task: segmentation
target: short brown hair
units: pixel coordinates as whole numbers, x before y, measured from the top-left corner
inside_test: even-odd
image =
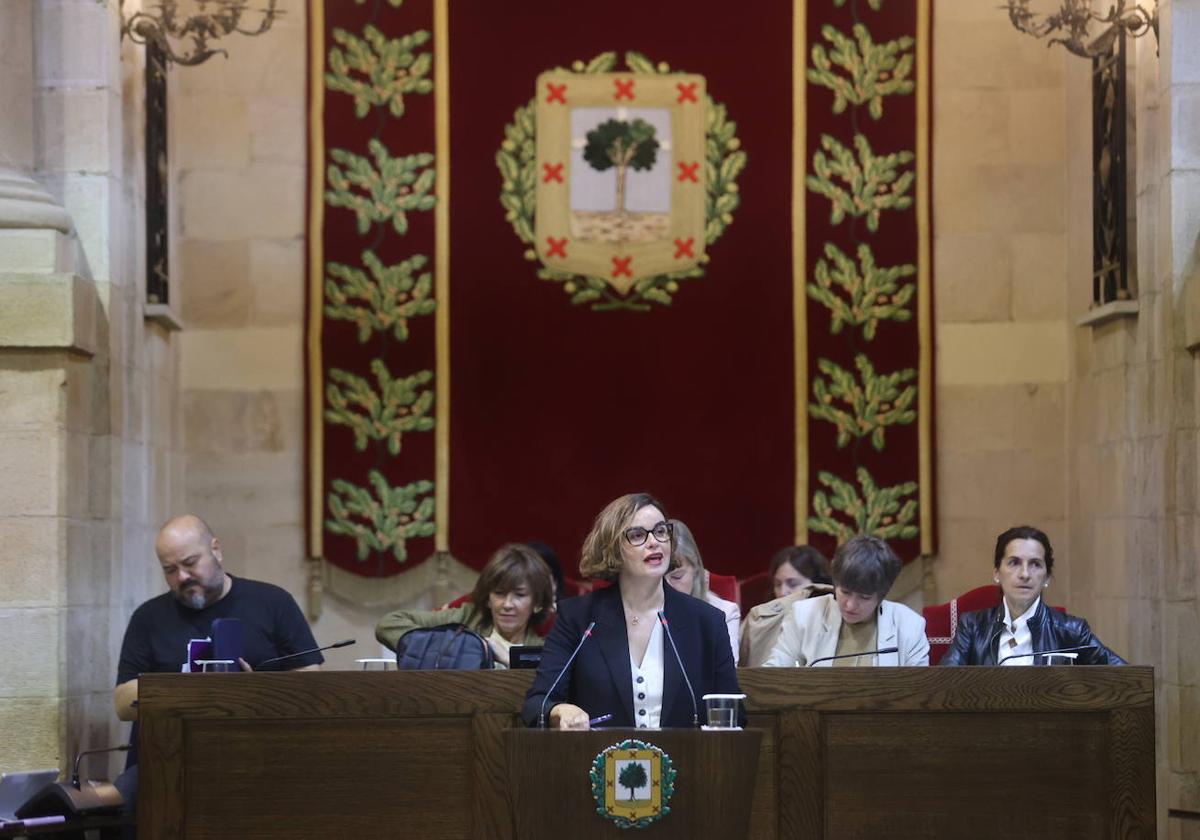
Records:
[[[554,605],[554,582],[550,569],[543,559],[529,546],[512,542],[501,547],[493,554],[479,576],[472,592],[472,603],[481,616],[486,617],[488,624],[492,623],[489,602],[489,594],[510,592],[522,586],[527,586],[531,595],[535,613],[540,615]]]
[[[609,503],[597,516],[590,531],[581,548],[580,573],[585,579],[596,579],[615,580],[620,573],[622,566],[621,542],[623,535],[636,513],[643,508],[653,506],[659,509],[665,521],[669,521],[667,513],[662,504],[646,492],[623,495]],[[673,568],[676,542],[673,533],[670,538],[671,560],[669,568]]]
[[[889,545],[882,539],[864,534],[858,534],[836,549],[832,564],[832,577],[835,585],[846,591],[864,595],[876,595],[882,599],[890,590],[900,572],[901,562]]]

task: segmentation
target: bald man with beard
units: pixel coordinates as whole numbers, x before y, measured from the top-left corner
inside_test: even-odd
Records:
[[[250,671],[253,664],[317,647],[306,620],[290,593],[275,585],[232,576],[224,570],[220,543],[206,523],[195,515],[187,514],[168,520],[157,536],[155,550],[169,591],[140,605],[131,617],[122,643],[114,701],[119,719],[136,720],[137,676],[142,673],[178,673],[187,660],[187,641],[210,636],[211,623],[218,618],[236,618],[243,624],[245,651],[241,666]],[[303,670],[319,668],[324,657],[318,652],[279,663],[279,670]]]

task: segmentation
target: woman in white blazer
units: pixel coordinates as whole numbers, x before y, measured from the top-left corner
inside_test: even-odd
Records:
[[[740,624],[741,614],[739,606],[714,594],[708,587],[708,572],[704,569],[703,562],[694,537],[686,524],[674,518],[671,522],[676,542],[674,558],[676,566],[667,576],[667,583],[677,590],[703,600],[722,611],[725,617],[734,663],[738,665]]]
[[[785,617],[779,639],[763,667],[872,665],[885,666],[928,666],[929,647],[923,617],[902,604],[883,600],[899,573],[902,564],[884,540],[860,534],[839,547],[834,556],[831,570],[835,588],[832,594],[796,601],[789,616]],[[869,652],[895,647],[897,652],[876,654]]]

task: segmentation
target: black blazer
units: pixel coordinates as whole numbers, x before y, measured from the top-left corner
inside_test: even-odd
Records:
[[[613,718],[603,725],[613,727],[635,727],[631,668],[625,617],[618,586],[614,585],[586,595],[561,601],[553,629],[547,638],[539,670],[525,700],[522,716],[528,726],[537,726],[541,703],[591,621],[597,622],[592,634],[546,703],[547,722],[552,707],[563,702],[578,705],[594,717],[612,713]],[[701,724],[705,714],[702,696],[708,693],[740,693],[724,615],[716,608],[696,598],[680,593],[664,583],[665,595],[664,612],[680,656],[692,684]],[[664,686],[661,727],[692,727],[693,709],[677,660],[664,634]]]
[[[1073,647],[1086,647],[1079,653],[1077,663],[1088,665],[1124,665],[1126,661],[1109,649],[1093,634],[1086,620],[1048,607],[1043,599],[1029,622],[1032,649],[1035,653]],[[969,612],[961,617],[951,646],[938,664],[944,666],[977,665],[992,666],[999,663],[999,639],[1004,627],[1004,604],[989,609]],[[1045,657],[1034,657],[1034,665],[1047,665]]]

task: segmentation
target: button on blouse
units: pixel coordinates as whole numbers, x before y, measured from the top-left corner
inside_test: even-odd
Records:
[[[664,642],[661,624],[655,622],[643,660],[640,666],[634,661],[632,651],[630,655],[631,672],[633,677],[634,713],[639,727],[660,728],[664,675]]]

